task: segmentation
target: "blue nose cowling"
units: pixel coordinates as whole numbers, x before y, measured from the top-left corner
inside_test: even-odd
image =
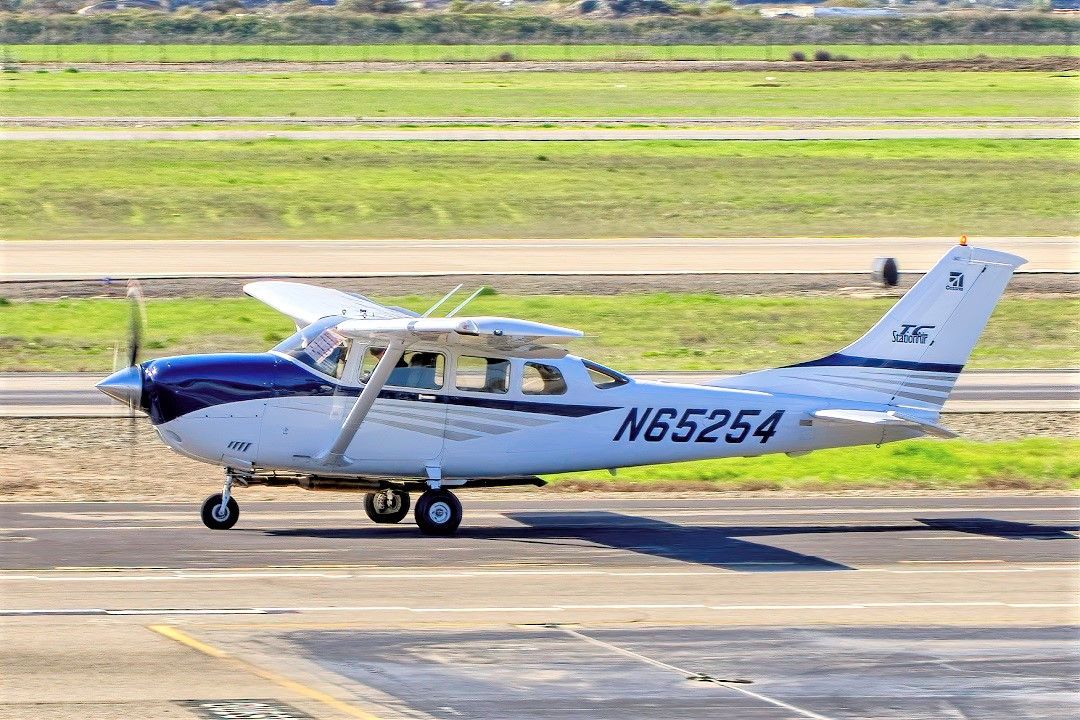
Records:
[[[131,366],[118,371],[96,384],[96,388],[115,400],[137,410],[140,406],[143,387],[142,370],[137,366]]]

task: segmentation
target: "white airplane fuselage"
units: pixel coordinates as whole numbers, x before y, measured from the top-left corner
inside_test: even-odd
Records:
[[[436,467],[445,480],[523,476],[782,452],[801,453],[822,448],[886,442],[920,436],[912,428],[838,427],[815,423],[810,413],[841,404],[827,397],[622,379],[619,385],[596,387],[581,359],[572,355],[543,362],[560,368],[568,388],[559,395],[524,394],[519,381],[523,360],[512,359],[510,388],[504,393],[455,390],[452,358],[440,390],[386,386],[345,453],[347,462],[328,468],[317,458],[337,432],[362,387],[324,376],[282,354],[189,356],[151,361],[143,365],[145,403],[163,441],[180,453],[205,462],[237,468],[327,475],[420,478]],[[882,403],[858,403],[857,407],[881,411]]]

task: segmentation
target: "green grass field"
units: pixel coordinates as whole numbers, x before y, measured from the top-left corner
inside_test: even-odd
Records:
[[[474,301],[469,312],[535,319],[582,329],[589,336],[573,345],[574,352],[623,370],[745,370],[822,357],[861,335],[891,306],[893,300],[840,298],[732,298],[713,295],[655,295],[605,296],[485,296]],[[0,370],[107,371],[112,367],[115,343],[125,332],[128,311],[125,301],[103,299],[44,302],[14,302],[0,307]],[[197,352],[265,350],[292,331],[289,320],[252,299],[160,299],[148,303],[147,357]],[[1005,299],[999,304],[968,365],[977,368],[1077,367],[1080,363],[1080,300]],[[422,310],[437,298],[399,297],[382,300]]]
[[[988,72],[842,72],[818,73],[795,72],[649,73],[423,73],[419,72],[341,73],[288,72],[253,74],[223,73],[98,72],[0,73],[0,116],[290,116],[718,116],[1036,116],[1071,117],[1080,113],[1080,73]]]
[[[1015,488],[1073,490],[1080,488],[1080,439],[1032,438],[1006,442],[940,441],[923,439],[883,445],[825,450],[794,458],[782,454],[750,458],[733,458],[619,470],[614,479],[605,471],[561,475],[547,478],[555,489],[670,490],[775,490],[836,491],[873,488],[904,489],[1006,489]]]
[[[265,141],[249,142],[7,142],[0,158],[0,237],[11,239],[58,238],[268,238],[764,236],[951,236],[963,232],[986,235],[1071,235],[1080,230],[1080,143],[1073,141],[912,141],[848,142],[503,142],[497,143]]]
[[[856,59],[894,59],[905,57],[917,60],[967,59],[981,56],[1004,58],[1080,55],[1080,47],[1067,45],[1011,45],[989,44],[923,45],[571,45],[426,45],[421,44],[379,45],[153,45],[81,44],[77,45],[10,45],[0,48],[0,57],[19,62],[172,62],[283,61],[314,62],[339,61],[481,61],[497,59],[503,53],[510,53],[514,60],[537,61],[678,60],[787,60],[793,51],[802,51],[809,57],[819,48]]]

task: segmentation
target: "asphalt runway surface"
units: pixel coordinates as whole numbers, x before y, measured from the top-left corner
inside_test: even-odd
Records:
[[[512,141],[612,141],[643,140],[729,141],[868,140],[909,139],[981,139],[985,140],[1080,139],[1080,128],[1074,124],[1055,127],[1039,127],[849,128],[753,129],[647,128],[603,129],[592,128],[534,129],[525,130],[456,128],[452,129],[364,130],[213,129],[209,130],[115,129],[98,130],[90,129],[0,130],[0,141],[243,141],[277,139],[295,140],[366,141],[478,141],[489,142]]]
[[[1059,127],[1077,125],[1075,117],[995,116],[956,116],[813,117],[711,116],[614,116],[568,117],[536,116],[528,117],[484,116],[211,116],[178,116],[0,116],[0,127],[118,127],[122,128],[189,125],[285,125],[344,126],[363,125],[392,126],[402,125],[421,126],[468,125],[518,126],[526,125],[563,126],[618,125],[657,125],[805,127],[883,126],[947,126],[952,127],[1027,126]]]
[[[0,241],[0,280],[96,279],[137,277],[148,278],[241,275],[245,277],[381,275],[482,275],[737,273],[868,273],[874,257],[894,256],[904,273],[926,272],[957,241],[956,237],[902,238],[686,238],[367,240],[345,241],[315,240],[150,240],[132,241],[86,240]],[[971,243],[1020,255],[1028,260],[1021,272],[1080,272],[1080,241],[1074,237],[972,237]],[[794,266],[783,259],[798,253]]]
[[[466,520],[455,538],[422,538],[411,523],[380,527],[367,522],[358,503],[245,503],[240,490],[241,522],[227,533],[203,529],[192,504],[16,503],[0,505],[0,629],[6,650],[0,657],[0,714],[6,718],[268,717],[383,718],[818,718],[1065,718],[1080,708],[1079,497],[1067,496],[760,498],[462,493]]]
[[[1044,370],[968,371],[960,375],[957,385],[945,406],[945,412],[1029,412],[1080,411],[1080,370]],[[93,387],[105,373],[14,373],[0,373],[0,417],[125,416],[129,411]],[[703,383],[725,376],[725,371],[680,372],[634,373],[635,378],[676,383]]]

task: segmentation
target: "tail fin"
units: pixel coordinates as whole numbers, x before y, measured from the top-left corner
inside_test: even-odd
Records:
[[[722,381],[724,386],[822,396],[938,411],[948,396],[1015,268],[1027,261],[1017,256],[992,250],[959,245],[949,250],[943,258],[898,301],[866,334],[837,353],[815,360],[777,369],[752,373]]]

